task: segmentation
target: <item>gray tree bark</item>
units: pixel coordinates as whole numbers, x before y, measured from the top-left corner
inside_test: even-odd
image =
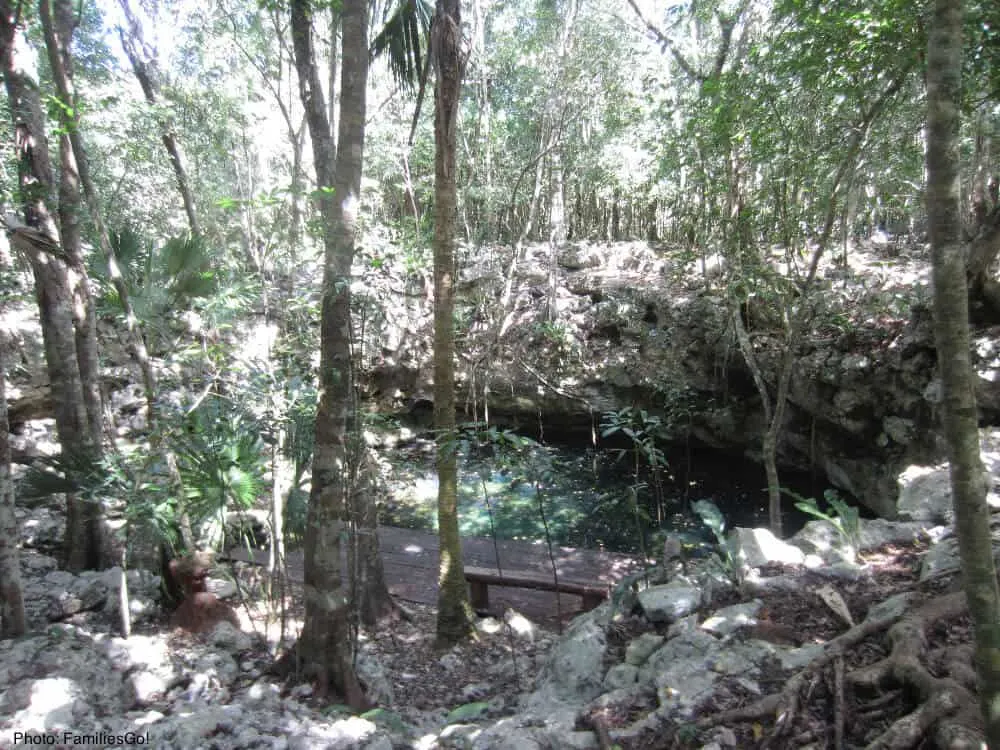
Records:
[[[75,323],[86,318],[74,314],[74,290],[87,285],[81,258],[77,257],[77,274],[72,270],[73,260],[60,244],[58,228],[50,208],[55,196],[55,185],[46,136],[45,117],[41,106],[37,84],[15,63],[15,48],[19,7],[6,0],[0,0],[0,69],[3,73],[13,125],[18,174],[19,200],[24,223],[12,228],[11,245],[28,259],[34,275],[47,366],[54,403],[57,433],[64,456],[77,460],[96,460],[100,453],[100,426],[91,427],[81,372],[81,360],[92,363],[95,349],[81,357],[77,342],[89,334],[77,330]],[[66,566],[72,571],[98,567],[100,563],[100,508],[71,495],[67,499],[67,529],[64,549]],[[72,238],[74,227],[67,225]]]
[[[87,207],[108,265],[109,277],[118,295],[124,311],[132,352],[141,372],[144,385],[150,426],[155,422],[156,381],[142,330],[131,304],[129,292],[109,239],[96,190],[90,175],[86,152],[79,126],[75,93],[71,75],[71,58],[69,54],[74,29],[75,9],[70,0],[40,0],[39,9],[53,81],[58,95],[64,106],[59,108],[61,125],[68,135],[76,162],[77,171]]]
[[[312,142],[321,216],[324,224],[324,271],[321,331],[320,396],[316,419],[312,483],[305,542],[305,624],[297,647],[298,657],[318,671],[321,685],[336,688],[352,706],[362,706],[366,702],[352,664],[348,593],[343,585],[340,555],[341,538],[349,504],[348,428],[353,422],[353,380],[351,342],[350,277],[356,234],[364,140],[365,92],[367,77],[367,4],[362,0],[345,0],[341,9],[344,37],[339,145],[336,152],[318,70],[312,34],[313,7],[309,0],[293,0],[291,7],[292,41],[301,97]],[[371,532],[377,550],[377,537]]]
[[[67,130],[60,130],[59,138],[60,174],[59,184],[58,213],[59,233],[62,249],[68,259],[70,282],[73,292],[73,309],[77,356],[91,440],[94,446],[102,446],[104,416],[100,382],[100,369],[95,308],[90,290],[82,243],[81,218],[84,214],[77,164]],[[59,15],[58,26],[71,30],[77,22],[72,7],[67,5],[57,8]],[[68,39],[63,39],[61,53],[68,60]]]
[[[459,0],[438,0],[431,33],[431,53],[437,72],[435,91],[435,226],[433,246],[434,268],[434,419],[438,433],[437,468],[439,482],[438,513],[440,544],[437,640],[439,646],[447,647],[467,638],[473,631],[473,615],[465,578],[457,506],[457,481],[454,318],[455,228],[457,193],[456,136],[462,74],[461,55],[461,24]]]
[[[18,533],[15,512],[15,499],[10,467],[11,459],[5,385],[4,342],[0,341],[0,639],[16,637],[24,633],[26,629],[25,615],[18,555]]]
[[[980,453],[974,370],[972,366],[966,273],[960,221],[959,152],[963,12],[961,0],[935,0],[929,29],[926,77],[927,84],[928,128],[926,156],[928,178],[927,205],[933,264],[934,324],[943,394],[942,420],[948,449],[956,530],[959,545],[964,586],[975,633],[979,694],[989,747],[1000,748],[1000,600],[990,534],[990,511],[986,502],[986,479]]]

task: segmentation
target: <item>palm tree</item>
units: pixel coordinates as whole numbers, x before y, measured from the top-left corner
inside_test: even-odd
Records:
[[[412,88],[420,82],[414,124],[423,98],[430,58],[435,58],[437,74],[435,85],[435,228],[433,244],[434,266],[434,418],[439,437],[437,467],[439,483],[438,514],[440,544],[437,640],[439,646],[447,647],[469,636],[474,631],[472,610],[465,578],[457,509],[457,457],[455,449],[454,296],[456,185],[456,139],[457,117],[462,77],[460,4],[458,0],[438,0],[433,19],[427,0],[401,0],[372,44],[372,54],[384,56],[395,79],[402,85]],[[425,59],[421,58],[421,40],[427,36],[429,50]]]

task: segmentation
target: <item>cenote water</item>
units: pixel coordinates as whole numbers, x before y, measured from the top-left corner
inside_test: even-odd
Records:
[[[637,480],[628,458],[611,453],[540,445],[528,460],[503,464],[493,456],[462,454],[459,459],[459,510],[461,535],[490,537],[494,532],[499,539],[544,540],[546,523],[554,544],[635,553],[641,551],[640,534],[651,551],[658,534],[670,530],[682,532],[692,542],[713,540],[711,533],[691,508],[692,501],[710,499],[722,510],[729,528],[736,526],[768,526],[765,474],[760,465],[705,450],[688,455],[682,447],[676,457],[667,456],[669,467],[657,476],[642,470]],[[434,444],[419,442],[394,454],[395,477],[391,500],[382,506],[381,523],[423,530],[437,530],[437,479],[434,466]],[[825,484],[812,489],[810,476],[782,472],[782,483],[804,496],[822,497]],[[795,510],[793,499],[783,499],[783,521],[785,533],[794,533],[810,518]]]

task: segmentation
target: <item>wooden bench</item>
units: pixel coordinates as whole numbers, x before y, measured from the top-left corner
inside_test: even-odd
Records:
[[[465,577],[470,585],[470,596],[472,607],[477,611],[486,611],[489,607],[489,599],[488,592],[489,586],[498,586],[539,590],[557,592],[575,595],[582,597],[583,610],[588,611],[596,607],[608,597],[608,587],[597,584],[560,579],[557,584],[550,575],[526,571],[511,571],[505,570],[501,573],[497,569],[465,566]]]

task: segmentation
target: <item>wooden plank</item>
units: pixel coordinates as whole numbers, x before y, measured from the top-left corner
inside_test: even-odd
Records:
[[[552,584],[551,561],[547,547],[542,544],[516,540],[493,540],[488,538],[462,537],[463,561],[470,569],[480,568],[498,576],[498,561],[506,578],[527,576],[550,583],[546,586],[508,585],[503,596],[494,591],[495,596],[529,607],[525,612],[533,616],[548,616],[551,612]],[[436,534],[416,530],[380,526],[379,537],[387,581],[392,594],[408,600],[433,605],[437,602],[437,580],[439,544]],[[574,591],[561,586],[559,590],[570,595],[582,596],[584,609],[592,609],[608,596],[604,586],[610,586],[636,568],[638,561],[626,555],[601,551],[557,546],[552,549],[561,582],[590,588]],[[301,550],[288,550],[286,558],[290,580],[300,583],[304,580],[304,562]],[[230,558],[266,564],[267,550],[254,550],[250,556],[243,547],[229,551]],[[480,586],[470,581],[470,593],[488,602],[488,582]],[[346,545],[342,545],[342,560],[346,566]]]
[[[465,576],[471,585],[470,591],[474,598],[489,600],[484,590],[491,585],[553,591],[581,596],[587,602],[601,601],[608,596],[607,586],[559,578],[558,584],[552,577],[537,573],[518,570],[514,571],[505,570],[501,572],[495,569],[465,566]]]

